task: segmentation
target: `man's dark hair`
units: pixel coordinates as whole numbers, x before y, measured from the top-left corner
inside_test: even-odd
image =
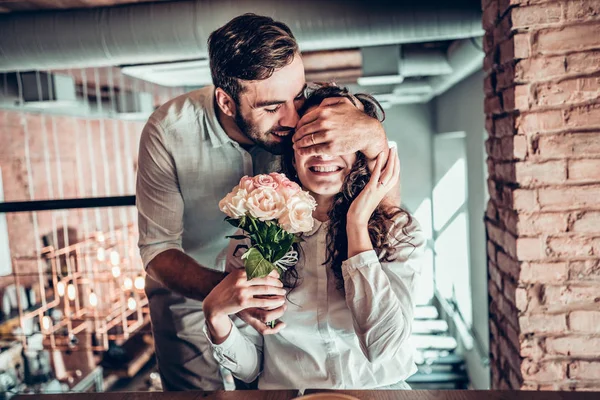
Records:
[[[212,32],[208,40],[208,47],[212,79],[215,86],[221,88],[239,104],[239,96],[243,91],[242,80],[263,80],[269,78],[275,70],[290,64],[298,50],[297,42],[288,26],[269,17],[249,13],[236,17],[222,27]]]

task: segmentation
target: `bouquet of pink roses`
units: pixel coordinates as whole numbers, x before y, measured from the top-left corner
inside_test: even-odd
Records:
[[[226,197],[219,202],[219,208],[228,216],[224,219],[234,226],[242,229],[247,234],[230,236],[228,238],[240,239],[249,238],[251,242],[251,248],[241,244],[235,249],[235,253],[241,248],[247,249],[242,256],[248,279],[266,276],[276,268],[280,274],[298,261],[298,255],[292,248],[293,244],[300,241],[299,233],[310,231],[313,227],[312,213],[316,207],[316,201],[309,193],[301,190],[300,186],[287,178],[284,174],[276,173],[263,174],[252,177],[244,176]]]

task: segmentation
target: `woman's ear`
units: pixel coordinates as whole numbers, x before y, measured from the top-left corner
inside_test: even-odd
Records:
[[[230,117],[234,117],[236,113],[236,104],[232,97],[228,94],[221,88],[217,87],[215,90],[216,103],[223,113]]]

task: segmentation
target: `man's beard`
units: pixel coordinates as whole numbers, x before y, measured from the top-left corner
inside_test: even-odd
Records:
[[[240,113],[236,113],[234,119],[241,132],[253,141],[255,144],[273,154],[280,155],[283,153],[283,148],[288,142],[292,143],[290,138],[293,133],[293,128],[277,126],[278,129],[273,129],[276,127],[272,127],[266,132],[262,132],[253,124],[242,117]],[[282,137],[283,141],[279,142],[271,140],[272,136],[270,135],[276,135],[272,132],[285,132],[289,132],[286,137]]]

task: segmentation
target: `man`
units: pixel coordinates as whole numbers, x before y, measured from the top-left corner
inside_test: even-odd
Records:
[[[147,272],[146,291],[149,301],[158,365],[165,390],[203,389],[210,390],[223,389],[223,382],[203,331],[202,299],[224,278],[223,254],[227,244],[226,236],[235,229],[223,221],[224,215],[218,208],[218,203],[238,182],[242,176],[270,172],[281,149],[282,137],[294,134],[293,140],[302,153],[310,155],[329,154],[335,155],[361,151],[371,160],[387,147],[385,132],[378,121],[367,116],[347,101],[330,102],[330,107],[306,115],[300,121],[296,110],[301,106],[306,85],[303,66],[296,41],[288,27],[267,17],[248,14],[236,18],[211,34],[209,41],[210,66],[214,85],[185,94],[166,103],[152,114],[143,130],[140,143],[137,183],[137,204],[139,216],[140,251]],[[283,315],[284,305],[268,311],[260,308],[240,316],[263,334],[274,334],[282,327],[266,328],[265,323]]]

